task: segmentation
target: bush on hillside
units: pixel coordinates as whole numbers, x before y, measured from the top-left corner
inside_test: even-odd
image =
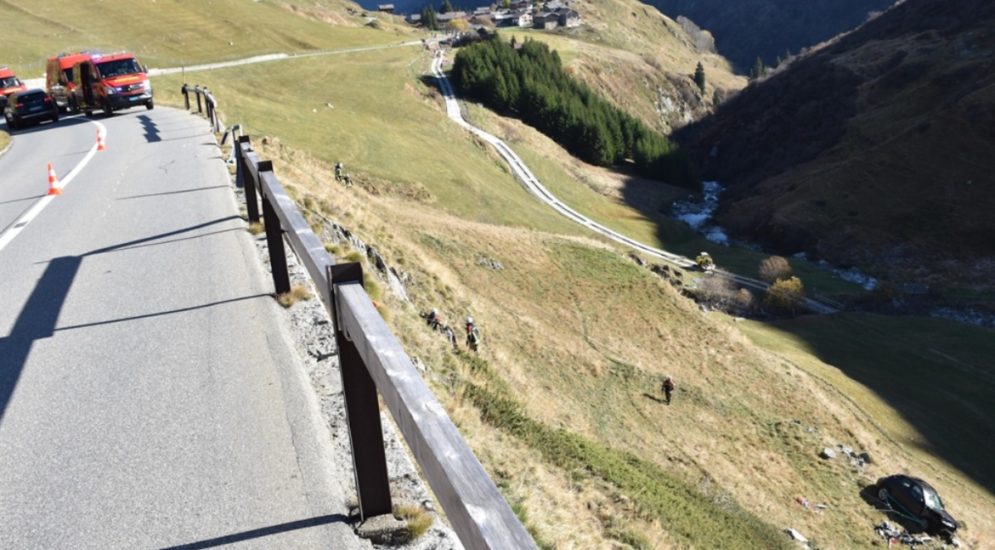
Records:
[[[800,309],[804,298],[804,287],[801,280],[797,277],[793,276],[792,277],[775,281],[768,289],[764,301],[765,305],[776,311],[794,314]]]
[[[787,259],[781,256],[771,256],[761,261],[759,267],[759,278],[765,282],[772,283],[779,280],[786,279],[791,275],[792,269]]]
[[[585,85],[571,78],[563,69],[559,55],[544,43],[528,40],[518,46],[496,39],[476,43],[463,49],[456,56],[452,72],[452,83],[465,95],[481,102],[496,110],[516,115],[563,146],[574,155],[588,162],[601,166],[612,166],[631,160],[642,175],[695,189],[699,183],[690,164],[672,141],[654,132],[630,115],[612,105]]]

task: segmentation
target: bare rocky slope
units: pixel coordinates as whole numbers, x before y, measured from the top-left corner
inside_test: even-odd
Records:
[[[733,2],[726,0],[649,0],[646,2],[672,17],[685,16],[713,33],[720,52],[735,63],[740,70],[746,71],[759,55],[769,66],[787,51],[794,53],[856,27],[864,21],[871,12],[885,10],[895,0],[738,0]]]
[[[788,68],[750,87],[722,106],[715,115],[683,130],[678,137],[708,177],[729,185],[717,218],[736,235],[761,242],[784,254],[803,252],[838,264],[859,266],[887,279],[959,287],[977,298],[990,294],[995,261],[995,218],[989,210],[995,195],[995,154],[995,3],[983,0],[924,1],[908,0],[855,31],[792,63]]]

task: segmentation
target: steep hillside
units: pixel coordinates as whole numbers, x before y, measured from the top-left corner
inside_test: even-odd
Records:
[[[718,219],[737,235],[762,242],[785,254],[801,252],[842,265],[856,265],[896,282],[915,281],[934,285],[934,289],[963,285],[990,294],[995,267],[995,218],[990,211],[995,195],[995,19],[995,4],[986,0],[908,1],[840,40],[791,64],[788,69],[748,88],[708,119],[687,129],[678,137],[704,169],[705,176],[729,185]]]
[[[822,548],[864,548],[877,541],[871,526],[885,517],[859,495],[879,475],[902,471],[928,476],[954,513],[968,524],[961,537],[970,549],[995,538],[992,421],[992,333],[935,320],[913,320],[889,328],[886,319],[808,318],[768,326],[704,311],[629,255],[548,209],[523,190],[493,151],[446,118],[439,92],[424,79],[432,55],[416,45],[199,72],[198,81],[216,92],[226,123],[240,122],[262,157],[274,159],[276,172],[338,258],[362,259],[365,254],[333,239],[329,229],[332,219],[377,249],[386,263],[400,272],[406,295],[394,294],[369,264],[367,288],[493,479],[544,548],[794,548],[782,529],[793,526]],[[617,219],[613,226],[653,236],[656,220],[620,198],[620,189],[644,188],[647,205],[673,198],[650,184],[568,160],[568,172],[558,167],[566,153],[530,129],[468,105],[475,117],[522,136],[513,144],[541,162],[541,175],[561,173],[550,187],[585,211]],[[322,24],[337,8],[322,2],[316,11],[274,9],[272,2],[216,2],[215,6],[246,8],[230,16],[244,24],[245,37],[276,27],[309,34],[308,48],[342,48],[358,37],[371,43],[397,43],[395,33]],[[171,33],[132,33],[120,39],[124,48],[163,52],[162,65],[196,54],[206,62],[210,52],[167,44],[166,35],[221,31],[209,20],[191,15],[186,2],[103,3],[115,9],[76,23],[79,36],[97,36],[108,20],[127,21],[126,7],[178,6],[177,11],[159,14]],[[618,18],[607,25],[618,32],[580,36],[542,35],[563,44],[568,60],[589,56],[592,72],[603,54],[609,64],[643,55],[622,50],[625,24]],[[418,312],[437,307],[452,324],[472,314],[484,333],[481,353],[452,353],[442,334],[430,331]],[[292,46],[288,43],[229,41],[212,35],[213,53],[228,59]],[[817,452],[840,443],[871,454],[874,462],[857,469],[845,460],[824,461]],[[179,105],[182,74],[154,78],[160,105]],[[907,397],[888,384],[911,363],[924,383]],[[911,325],[920,331],[883,349],[884,363],[865,349]],[[687,76],[696,58],[663,39],[654,56],[677,55]],[[672,406],[661,403],[660,380],[672,374],[679,385]],[[346,189],[331,178],[335,161],[343,161],[356,186]],[[659,21],[656,15],[632,19],[649,34]],[[65,47],[55,39],[30,46],[40,52]],[[6,22],[14,29],[30,24],[18,11]],[[969,415],[954,438],[943,432],[944,424],[963,421]],[[798,497],[829,506],[823,513],[802,506]],[[624,102],[626,89],[618,84],[616,100]],[[641,79],[626,85],[638,91]]]
[[[746,79],[733,73],[729,62],[715,52],[707,33],[679,24],[653,8],[635,0],[575,0],[572,5],[584,17],[584,24],[574,29],[558,29],[554,32],[520,31],[502,31],[504,37],[516,36],[519,41],[527,37],[546,42],[561,54],[565,65],[573,74],[621,108],[666,134],[706,115],[714,109],[716,96],[723,99],[741,89],[746,83]],[[698,62],[703,64],[706,75],[706,89],[702,94],[694,84],[693,75]]]
[[[794,53],[856,27],[867,19],[870,13],[886,10],[895,0],[685,0],[647,0],[648,4],[655,6],[670,17],[686,16],[713,34],[720,53],[734,62],[741,72],[747,71],[759,55],[769,65],[774,64],[778,56],[784,56],[787,51]]]

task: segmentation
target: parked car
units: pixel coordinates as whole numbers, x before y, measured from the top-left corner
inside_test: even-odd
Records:
[[[876,496],[886,504],[896,513],[900,516],[916,523],[929,533],[939,533],[951,536],[959,526],[958,522],[947,512],[938,494],[934,488],[921,479],[904,475],[892,475],[878,480],[875,489]]]
[[[9,95],[7,104],[4,108],[4,117],[9,129],[18,129],[28,124],[50,119],[53,123],[59,121],[59,109],[49,94],[42,89],[33,89]]]
[[[0,66],[0,109],[6,105],[7,95],[26,90],[26,86],[18,79],[12,70],[5,66]]]

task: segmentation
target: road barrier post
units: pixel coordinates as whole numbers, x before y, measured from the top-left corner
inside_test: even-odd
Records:
[[[190,108],[190,104],[188,86],[185,82],[181,88],[181,93],[183,94],[184,98],[185,109],[189,112]]]
[[[252,150],[249,136],[240,136],[236,144],[239,148],[237,152],[237,162],[238,168],[243,175],[243,181],[247,211],[248,223],[259,223],[260,217],[257,192],[261,187],[256,175],[249,168],[250,161],[247,156]]]
[[[338,290],[343,285],[363,285],[362,267],[360,263],[348,263],[328,266],[328,275],[335,330],[352,452],[360,516],[363,521],[371,517],[392,513],[392,507],[384,441],[376,386],[352,338],[347,334],[339,316],[341,306],[338,301]]]
[[[197,103],[198,113],[202,113],[203,111],[201,103],[201,90],[199,86],[195,86],[194,91],[195,91]]]
[[[262,192],[263,218],[269,252],[270,262],[276,295],[288,293],[291,290],[283,238],[283,230],[279,219],[267,193]],[[259,179],[261,183],[265,177],[274,178],[272,161],[260,161],[258,165]]]

